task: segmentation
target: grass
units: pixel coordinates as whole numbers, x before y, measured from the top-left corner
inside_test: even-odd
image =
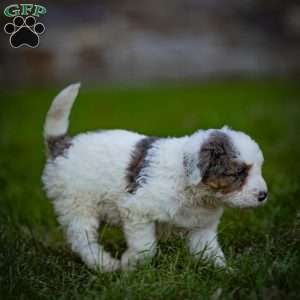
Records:
[[[222,127],[225,123],[234,128],[248,132],[261,146],[265,155],[264,174],[270,189],[269,202],[265,206],[254,211],[227,210],[220,226],[220,241],[230,264],[235,270],[231,273],[216,269],[205,262],[196,262],[191,259],[182,240],[174,237],[159,243],[159,252],[153,262],[130,273],[98,274],[87,269],[67,247],[52,210],[51,204],[41,189],[40,177],[44,162],[42,131],[44,116],[57,89],[42,90],[32,89],[0,92],[1,109],[0,114],[0,299],[204,299],[300,299],[300,152],[300,91],[295,80],[273,80],[269,81],[244,81],[129,88],[104,88],[94,89],[84,87],[73,110],[70,132],[73,133],[101,128],[125,128],[153,135],[173,135],[178,136],[191,133],[198,128]],[[101,235],[108,249],[115,253],[126,247],[119,229],[106,228]]]

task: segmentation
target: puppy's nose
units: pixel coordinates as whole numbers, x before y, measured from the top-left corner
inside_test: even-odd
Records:
[[[260,202],[264,201],[267,197],[268,194],[267,191],[260,191],[258,195],[258,201]]]

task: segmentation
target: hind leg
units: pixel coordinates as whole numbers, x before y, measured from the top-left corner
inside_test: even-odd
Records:
[[[104,250],[103,246],[99,244],[98,239],[99,221],[99,217],[95,209],[84,207],[79,208],[76,204],[76,209],[72,210],[68,210],[68,212],[60,216],[59,220],[65,230],[66,235],[73,251],[80,255],[81,259],[92,269],[107,272],[111,272],[119,269],[120,265],[119,260],[112,258],[110,254]],[[57,205],[55,210],[58,210]]]

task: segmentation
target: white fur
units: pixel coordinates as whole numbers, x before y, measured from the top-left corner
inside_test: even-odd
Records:
[[[201,182],[201,175],[197,165],[199,161],[199,148],[213,130],[199,131],[192,135],[180,138],[159,139],[150,150],[151,160],[148,166],[142,170],[147,176],[147,183],[141,182],[141,186],[132,194],[127,191],[126,170],[130,162],[133,149],[138,141],[146,136],[123,130],[112,130],[78,135],[72,139],[72,145],[65,154],[54,159],[49,158],[43,174],[43,182],[49,197],[53,199],[54,207],[60,223],[64,229],[68,240],[73,250],[79,254],[84,262],[90,267],[104,271],[112,271],[121,267],[125,269],[134,267],[136,263],[154,255],[156,246],[155,222],[166,222],[187,229],[190,233],[186,239],[191,252],[197,257],[209,257],[219,266],[225,266],[225,259],[217,240],[217,227],[225,206],[242,207],[253,207],[260,204],[257,200],[258,191],[267,189],[261,174],[263,159],[262,154],[257,144],[243,132],[237,132],[225,127],[220,130],[230,136],[235,146],[239,150],[241,159],[253,165],[250,176],[242,190],[226,195],[209,191]],[[61,135],[67,131],[69,111],[80,87],[73,85],[64,90],[56,99],[48,114],[45,129],[45,136]],[[120,261],[111,257],[98,242],[98,233],[100,221],[122,225],[128,246]],[[60,111],[58,119],[53,117],[52,111]],[[188,174],[183,162],[187,158]]]
[[[78,84],[73,84],[69,86],[59,93],[54,100],[48,112],[44,128],[44,133],[45,137],[50,136],[56,136],[65,134],[67,132],[69,121],[68,121],[72,106],[77,96],[80,87],[80,83],[76,83]]]

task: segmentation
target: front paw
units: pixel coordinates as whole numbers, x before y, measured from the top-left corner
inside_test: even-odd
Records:
[[[202,260],[206,262],[211,263],[214,267],[224,269],[228,268],[227,267],[226,261],[224,255],[222,255],[222,253],[218,255],[216,253],[212,252],[203,251],[201,252],[193,255],[193,257],[197,260]]]
[[[135,269],[137,265],[138,259],[139,258],[137,253],[129,249],[127,249],[123,254],[121,258],[121,269],[125,271],[131,271]]]
[[[211,257],[211,259],[215,267],[225,269],[227,269],[227,267],[225,259],[223,256],[214,256],[216,257]]]
[[[119,260],[118,259],[110,258],[103,261],[98,267],[98,269],[102,272],[113,272],[119,270],[121,268],[121,264]]]

